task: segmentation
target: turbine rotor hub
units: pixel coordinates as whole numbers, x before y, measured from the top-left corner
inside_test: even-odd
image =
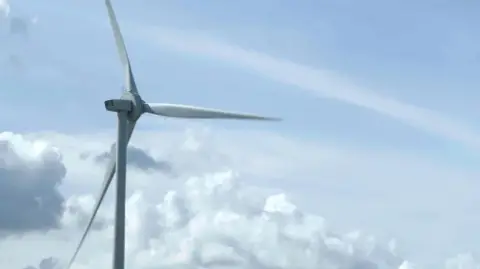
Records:
[[[120,98],[120,99],[125,100],[131,102],[131,110],[128,111],[127,116],[130,121],[136,121],[141,115],[144,112],[143,107],[144,102],[140,96],[141,95],[130,93],[132,92],[126,91],[125,91]]]

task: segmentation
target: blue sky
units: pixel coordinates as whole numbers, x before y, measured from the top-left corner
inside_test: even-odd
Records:
[[[117,2],[119,17],[126,23],[131,21],[204,34],[226,42],[310,67],[333,71],[353,84],[404,103],[435,110],[476,130],[478,71],[479,67],[478,30],[474,26],[478,21],[473,12],[479,4],[472,1],[388,1],[329,1],[317,2],[265,1],[258,3],[247,1],[232,3],[219,1],[191,3],[186,1],[164,2],[147,1],[132,5],[122,1]],[[198,103],[282,115],[288,120],[277,128],[287,132],[316,137],[334,137],[345,142],[387,147],[398,146],[406,148],[433,151],[445,156],[469,150],[469,146],[420,131],[373,111],[328,98],[317,98],[295,87],[274,81],[232,64],[207,57],[200,58],[187,56],[167,50],[153,50],[127,30],[127,42],[142,92],[161,101]],[[53,69],[63,69],[61,75],[66,77],[67,83],[48,84],[48,89],[40,90],[32,83],[23,81],[15,88],[22,88],[31,94],[50,92],[61,107],[63,102],[73,102],[72,97],[92,100],[94,91],[101,97],[111,96],[120,85],[116,80],[120,75],[111,42],[100,16],[104,13],[101,4],[92,1],[72,3],[70,9],[65,3],[44,7],[25,1],[12,4],[21,15],[39,16],[39,23],[32,28],[31,42],[25,50],[28,55],[39,49],[42,53],[34,57],[38,66],[49,65]],[[52,128],[87,128],[105,124],[82,115],[70,105],[68,111],[56,116],[52,109],[48,110],[49,122],[37,121],[39,128],[46,125]],[[20,102],[19,97],[13,91],[5,91],[3,101]],[[55,20],[63,20],[66,27],[51,27]],[[73,124],[66,118],[74,116],[80,122]],[[60,63],[68,63],[69,68],[59,68]],[[94,63],[95,67],[86,68],[87,63]],[[36,106],[48,105],[46,100]],[[100,55],[106,55],[101,62]]]
[[[469,0],[382,1],[378,0],[279,1],[136,1],[114,0],[114,6],[127,43],[140,92],[147,101],[181,103],[260,113],[285,118],[285,122],[272,124],[217,122],[210,124],[234,130],[256,129],[272,131],[300,139],[345,146],[357,149],[417,156],[442,166],[474,175],[479,175],[480,126],[478,122],[480,91],[480,19],[477,15],[480,2]],[[17,132],[33,132],[47,130],[70,133],[95,131],[114,127],[114,116],[104,111],[103,101],[120,95],[122,74],[102,1],[65,1],[53,0],[47,3],[29,0],[19,0],[12,3],[12,15],[38,18],[38,23],[32,25],[28,42],[9,36],[3,26],[0,42],[0,60],[15,51],[27,65],[25,72],[15,73],[6,65],[1,65],[0,102],[5,112],[0,117],[0,124],[4,129]],[[172,121],[145,116],[138,125],[140,130],[159,130]],[[455,183],[456,176],[448,178]]]

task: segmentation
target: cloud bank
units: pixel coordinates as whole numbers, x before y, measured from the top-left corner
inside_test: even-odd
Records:
[[[358,269],[377,268],[476,268],[478,259],[473,254],[464,254],[442,263],[438,256],[439,266],[433,267],[415,265],[395,240],[382,240],[360,231],[344,232],[335,228],[313,211],[305,210],[295,201],[295,189],[311,188],[310,192],[300,191],[303,196],[315,195],[314,206],[320,209],[331,191],[302,179],[298,171],[306,169],[308,174],[314,173],[314,167],[335,168],[337,158],[344,159],[341,152],[291,141],[274,135],[240,133],[237,138],[260,140],[259,146],[247,149],[245,140],[235,139],[238,148],[224,146],[221,136],[190,130],[184,133],[136,132],[132,142],[134,147],[151,149],[150,156],[155,159],[162,159],[166,156],[182,173],[173,180],[160,171],[129,170],[129,191],[127,205],[127,263],[129,268],[149,269],[164,268],[320,268]],[[43,259],[56,258],[43,262],[41,266],[52,265],[57,258],[60,267],[67,261],[76,244],[93,204],[91,193],[97,193],[104,165],[81,157],[84,152],[104,152],[110,143],[112,137],[99,134],[72,136],[52,133],[26,135],[2,133],[3,145],[8,145],[9,151],[4,146],[2,158],[15,167],[19,175],[24,175],[33,169],[38,176],[28,181],[19,176],[27,190],[33,188],[40,179],[49,182],[50,177],[38,177],[46,170],[55,175],[62,183],[61,193],[65,196],[64,210],[54,211],[57,228],[44,233],[25,233],[20,237],[8,236],[0,239],[0,252],[10,258],[0,260],[1,268],[22,268],[39,264]],[[99,218],[82,251],[74,268],[83,269],[110,266],[113,229],[113,205],[111,195],[101,210]],[[36,211],[52,217],[52,212],[39,210],[35,203],[19,203],[23,208],[2,212],[2,219],[20,218],[16,214]],[[335,208],[342,208],[341,203],[349,199],[358,205],[369,202],[343,196],[337,188],[334,195]],[[278,170],[280,174],[294,177],[288,192],[276,188],[290,184],[288,178],[278,180],[278,174],[269,170]],[[3,187],[3,191],[18,192],[18,185],[10,184]],[[295,158],[300,167],[287,167],[292,161],[285,156]],[[161,152],[157,151],[159,141],[164,141]],[[420,205],[407,205],[402,210],[412,209]],[[223,139],[230,142],[235,136],[231,134]],[[202,170],[193,164],[206,164]],[[58,173],[63,166],[68,172]],[[262,159],[264,165],[254,164]],[[354,214],[344,210],[343,215]],[[357,192],[366,191],[359,186]],[[307,159],[316,161],[308,164]],[[405,201],[398,201],[397,207]],[[353,165],[352,172],[358,171]],[[266,178],[276,179],[270,182]],[[411,192],[413,198],[417,193]]]

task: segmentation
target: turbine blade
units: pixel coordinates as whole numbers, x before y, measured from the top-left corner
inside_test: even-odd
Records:
[[[150,104],[146,103],[144,106],[144,111],[148,113],[159,115],[167,117],[187,118],[212,119],[228,119],[251,120],[278,121],[282,120],[279,118],[261,116],[257,115],[225,111],[214,109],[206,108],[190,106],[173,104],[157,103],[159,104]]]
[[[127,88],[124,90],[134,93],[138,93],[131,66],[127,51],[123,37],[114,11],[110,0],[104,0],[107,7],[109,18],[110,23],[112,28],[115,40],[118,53],[122,64],[124,69],[125,83],[124,87]]]
[[[101,191],[99,195],[88,223],[79,243],[72,257],[69,262],[67,269],[70,269],[74,262],[93,224],[95,218],[102,203],[106,193],[107,192],[112,180],[115,173],[116,163],[116,144],[113,144],[111,148],[110,154],[110,158],[104,178]],[[128,122],[127,142],[127,146],[133,132],[135,126],[135,122]]]

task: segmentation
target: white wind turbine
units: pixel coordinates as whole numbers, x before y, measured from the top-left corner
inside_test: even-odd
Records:
[[[127,146],[137,121],[143,113],[148,113],[168,117],[207,119],[228,119],[251,120],[278,121],[279,118],[264,117],[248,114],[229,112],[218,110],[184,105],[160,103],[146,103],[140,96],[134,80],[129,59],[123,39],[110,0],[105,0],[108,12],[110,22],[114,35],[116,45],[125,74],[125,88],[122,96],[118,99],[113,99],[105,101],[106,110],[117,113],[118,120],[117,139],[116,145],[111,148],[111,158],[107,167],[102,188],[90,219],[79,243],[68,265],[68,269],[71,267],[89,231],[114,175],[116,172],[117,178],[114,241],[113,269],[124,269],[125,253],[125,211],[126,189],[126,158]]]

